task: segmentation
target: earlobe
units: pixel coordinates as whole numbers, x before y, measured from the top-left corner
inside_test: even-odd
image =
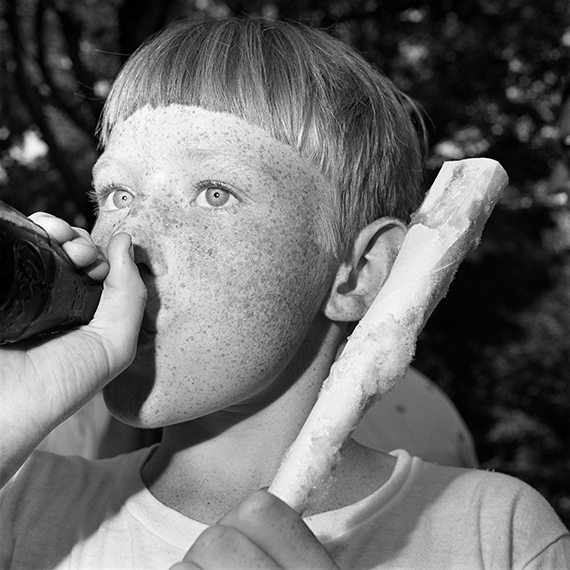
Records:
[[[386,279],[399,249],[407,231],[404,223],[394,218],[381,218],[366,226],[358,235],[338,269],[332,288],[322,307],[323,312],[327,318],[334,321],[347,322],[357,321],[362,318]]]

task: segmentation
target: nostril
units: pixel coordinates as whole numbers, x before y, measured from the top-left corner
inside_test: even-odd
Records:
[[[151,270],[147,264],[145,263],[136,262],[136,265],[142,277],[147,276],[152,276],[153,274]]]
[[[136,243],[134,243],[133,246],[134,251],[135,263],[138,265],[149,267],[149,256],[147,250]]]

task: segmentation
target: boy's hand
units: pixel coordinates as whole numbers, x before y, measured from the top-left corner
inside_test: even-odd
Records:
[[[107,261],[105,252],[95,245],[89,233],[84,229],[70,226],[68,223],[61,219],[43,212],[36,212],[28,218],[43,228],[50,236],[55,241],[59,244],[74,264],[81,269],[90,277],[96,281],[103,281],[109,272],[109,265]]]
[[[334,561],[303,521],[299,514],[279,499],[265,491],[257,491],[249,496],[239,505],[222,518],[219,522],[203,532],[190,549],[183,561],[173,566],[171,570],[216,570],[232,568],[236,570],[275,569],[294,569],[305,568],[329,570],[338,569]]]
[[[146,290],[132,257],[131,239],[127,234],[118,234],[111,239],[105,261],[87,232],[71,227],[63,221],[44,214],[38,214],[32,218],[58,241],[74,263],[81,267],[95,279],[105,279],[104,288],[96,314],[89,324],[67,332],[31,339],[0,347],[0,474],[0,486],[6,482],[41,440],[59,423],[76,411],[107,383],[128,366],[134,357],[140,324],[146,300]]]

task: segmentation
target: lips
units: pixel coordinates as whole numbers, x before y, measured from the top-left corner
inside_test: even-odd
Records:
[[[142,320],[141,327],[141,331],[148,335],[155,335],[157,331],[154,324],[155,320],[154,318],[148,316],[146,312],[145,313]]]
[[[155,335],[157,332],[157,327],[156,323],[157,319],[158,311],[160,304],[157,296],[152,294],[149,290],[149,296],[145,308],[141,324],[141,331],[144,331],[148,335]]]
[[[139,331],[138,335],[138,339],[137,343],[139,351],[146,348],[150,348],[154,347],[156,341],[156,337],[157,333],[155,323],[155,318],[151,316],[145,311]]]

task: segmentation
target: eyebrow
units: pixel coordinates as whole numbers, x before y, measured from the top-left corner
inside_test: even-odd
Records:
[[[110,162],[108,159],[100,157],[94,164],[91,170],[91,174],[92,178],[96,178],[97,172],[104,168],[107,163]]]

